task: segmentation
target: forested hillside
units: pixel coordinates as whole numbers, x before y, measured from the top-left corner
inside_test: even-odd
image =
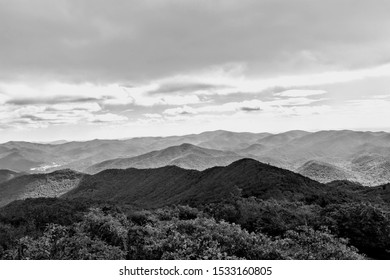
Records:
[[[390,189],[387,185],[371,188],[347,181],[338,181],[325,185],[289,171],[244,158],[226,167],[216,167],[203,171],[187,170],[172,166],[147,170],[128,169],[124,170],[107,170],[93,176],[67,172],[53,173],[57,177],[80,179],[79,184],[60,198],[31,198],[15,201],[0,209],[0,258],[5,259],[390,259]]]

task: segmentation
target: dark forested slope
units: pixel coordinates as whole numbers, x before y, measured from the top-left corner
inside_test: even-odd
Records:
[[[87,198],[99,200],[115,201],[123,203],[134,203],[144,207],[158,207],[171,204],[180,203],[196,204],[222,200],[233,194],[240,193],[245,197],[254,196],[266,199],[271,198],[291,200],[326,199],[332,199],[330,193],[339,191],[338,189],[327,186],[293,172],[279,168],[250,159],[243,159],[233,163],[226,167],[215,167],[203,171],[187,170],[174,166],[170,166],[154,169],[136,169],[132,168],[124,170],[106,170],[91,176],[84,176],[78,187],[65,194],[65,198]],[[335,200],[347,195],[341,192],[341,194],[335,195]]]

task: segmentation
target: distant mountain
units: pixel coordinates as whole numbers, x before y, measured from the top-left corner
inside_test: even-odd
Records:
[[[312,159],[326,159],[326,162],[331,163],[328,161],[332,159],[339,160],[348,160],[355,155],[362,152],[362,147],[368,146],[379,145],[382,147],[390,147],[390,142],[384,139],[387,134],[379,133],[351,131],[345,130],[343,131],[322,131],[305,135],[283,144],[283,146],[278,147],[279,153],[293,160],[300,160],[305,159],[305,161]]]
[[[7,181],[19,176],[23,175],[24,174],[13,171],[5,169],[1,169],[0,172],[0,185],[3,182]]]
[[[83,177],[78,187],[65,194],[63,198],[83,198],[112,201],[120,203],[129,203],[148,208],[180,203],[196,204],[222,200],[232,194],[241,192],[244,197],[254,196],[265,199],[270,198],[293,200],[302,200],[311,197],[322,197],[334,190],[332,188],[298,174],[250,159],[242,159],[224,167],[215,167],[201,171],[184,169],[174,166],[168,166],[155,169],[144,169],[106,170],[94,175]]]
[[[91,173],[97,173],[106,169],[125,169],[130,167],[143,169],[150,168],[156,168],[170,165],[174,165],[186,169],[191,169],[202,170],[216,166],[225,166],[243,157],[235,153],[203,148],[191,144],[185,143],[178,146],[174,146],[161,150],[155,151],[135,157],[127,158],[120,158],[101,162],[86,169],[86,172]]]
[[[0,169],[10,169],[18,171],[26,171],[36,166],[38,166],[43,163],[42,162],[36,161],[31,160],[25,157],[18,151],[10,151],[12,152],[8,153],[1,158],[0,159]]]
[[[358,178],[357,182],[358,181],[364,184],[368,185],[375,186],[383,184],[390,182],[390,157],[385,157],[381,155],[371,155],[363,154],[354,158],[351,162],[351,170],[355,173]]]
[[[286,132],[273,135],[270,135],[261,139],[256,142],[267,146],[278,146],[283,145],[295,139],[297,139],[310,134],[312,133],[304,131],[296,130],[291,130],[293,131],[288,131]]]
[[[83,142],[69,142],[61,144],[42,144],[23,142],[11,142],[0,144],[0,169],[7,169],[22,172],[34,173],[49,172],[66,168],[79,171],[83,171],[92,166],[105,161],[123,158],[129,159],[144,155],[152,152],[178,146],[187,143],[201,148],[226,152],[235,154],[236,158],[232,158],[230,162],[241,157],[247,157],[282,168],[308,175],[325,182],[327,177],[339,180],[348,179],[355,180],[366,185],[373,186],[390,182],[390,134],[383,132],[366,132],[349,130],[309,132],[296,130],[277,134],[263,133],[239,133],[219,130],[181,136],[159,137],[142,137],[119,140],[95,140]],[[188,168],[202,169],[212,166],[229,164],[225,157],[213,156],[207,157],[194,154],[178,157],[176,161],[172,158],[159,161],[155,159],[156,164],[142,160],[137,163],[130,161],[130,163],[120,162],[112,167],[119,168],[125,168],[131,166],[143,168],[163,166],[164,162]],[[310,172],[301,166],[311,161],[327,165],[328,169],[318,176],[312,175],[319,172],[318,165],[312,165]],[[330,172],[329,166],[338,167]],[[105,167],[96,169],[102,171]]]
[[[252,159],[240,159],[225,167],[214,167],[202,171],[185,169],[175,166],[168,166],[152,169],[108,169],[93,175],[89,175],[68,170],[61,170],[46,174],[39,174],[23,175],[1,183],[0,188],[0,207],[19,199],[43,197],[60,197],[70,199],[82,199],[104,201],[122,204],[123,203],[144,208],[152,208],[175,204],[182,204],[197,205],[229,199],[233,196],[256,197],[263,199],[273,198],[278,200],[301,201],[308,203],[317,203],[321,205],[325,203],[338,203],[356,201],[373,201],[377,203],[390,202],[390,188],[383,186],[371,189],[352,182],[344,181],[336,181],[325,185],[296,173],[256,161]]]
[[[44,144],[24,142],[8,142],[0,145],[0,163],[4,163],[0,168],[31,172],[49,172],[66,168],[81,171],[94,164],[107,160],[123,157],[133,157],[158,150],[187,143],[205,148],[232,151],[236,149],[242,148],[254,143],[260,139],[270,135],[269,133],[238,133],[219,130],[208,132],[181,136],[159,137],[141,137],[122,140],[101,140],[97,139],[89,141],[83,142],[50,143]],[[2,160],[11,150],[21,155],[26,162],[20,161],[13,164],[8,159]]]
[[[28,198],[47,197],[57,197],[76,187],[84,175],[70,170],[60,170],[62,171],[57,171],[47,174],[39,174],[23,175],[0,183],[0,207],[5,205],[15,200]]]
[[[271,164],[304,174],[319,179],[327,173],[330,178],[339,180],[348,179],[355,180],[363,184],[371,186],[390,182],[388,163],[390,159],[390,134],[383,132],[366,132],[343,130],[341,131],[321,131],[313,133],[304,133],[296,135],[280,137],[280,134],[264,138],[257,143],[262,146],[256,146],[252,152],[258,159],[263,161],[268,159]],[[310,173],[306,168],[302,168],[303,165],[311,161],[320,162],[327,165],[327,170],[320,177],[312,176],[320,171],[318,164],[312,165]],[[338,167],[331,172],[334,175],[330,175],[330,166]],[[370,158],[370,160],[363,160],[363,158]],[[246,152],[246,155],[251,155]],[[241,154],[238,150],[237,153]]]
[[[47,144],[55,145],[64,144],[70,141],[64,140],[57,140],[55,141],[50,142]]]
[[[241,132],[241,133],[218,130],[220,131],[207,132],[199,134],[199,135],[195,141],[190,141],[188,142],[199,146],[212,149],[225,150],[233,150],[247,147],[249,143],[250,144],[254,144],[259,140],[271,135],[273,134],[268,133],[253,133]]]
[[[268,149],[267,145],[256,143],[241,149],[236,150],[237,153],[254,156],[259,155],[260,155],[265,151]]]
[[[297,172],[303,175],[319,182],[326,183],[337,180],[357,180],[350,173],[345,170],[336,166],[327,163],[314,160],[310,160],[303,165],[297,169]]]

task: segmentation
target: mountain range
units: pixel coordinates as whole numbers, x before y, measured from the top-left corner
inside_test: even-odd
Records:
[[[390,182],[390,133],[382,132],[367,132],[346,130],[310,132],[296,130],[277,134],[263,133],[239,133],[221,130],[181,136],[159,137],[143,137],[120,140],[95,140],[83,142],[63,142],[44,144],[24,142],[8,142],[0,145],[0,169],[7,169],[15,172],[44,173],[67,168],[75,171],[94,174],[106,169],[145,168],[156,168],[170,165],[174,165],[187,169],[203,170],[215,166],[225,166],[241,158],[250,158],[299,173],[318,181],[325,183],[335,180],[347,180],[370,186],[382,185]]]
[[[64,198],[91,198],[97,200],[113,201],[123,203],[130,203],[145,208],[159,207],[174,204],[198,204],[219,201],[227,198],[231,195],[238,194],[248,197],[253,196],[266,199],[271,198],[294,200],[299,200],[312,195],[324,195],[329,187],[298,174],[250,159],[241,159],[225,167],[213,167],[203,171],[183,169],[175,166],[169,166],[153,169],[137,169],[133,168],[122,170],[106,170],[92,176],[84,176],[78,187],[65,194]]]
[[[129,204],[144,208],[152,208],[175,204],[200,204],[228,199],[232,195],[238,195],[246,197],[254,196],[264,199],[272,198],[284,200],[306,200],[310,198],[317,199],[334,199],[338,197],[348,198],[348,191],[344,193],[343,188],[325,185],[293,172],[256,161],[252,159],[241,159],[223,167],[214,167],[202,171],[185,169],[175,166],[168,166],[152,169],[108,169],[93,175],[85,174],[70,170],[55,171],[51,173],[22,175],[0,183],[0,206],[4,206],[12,201],[26,198],[49,197],[62,197],[72,199],[79,198]],[[339,192],[343,192],[340,196]]]
[[[390,203],[390,184],[370,188],[348,181],[333,181],[332,183],[324,184],[288,170],[262,163],[252,159],[245,158],[234,162],[224,167],[213,167],[202,171],[186,169],[175,166],[167,166],[150,169],[138,169],[134,168],[122,169],[108,169],[92,175],[69,170],[62,170],[49,173],[22,175],[0,183],[0,207],[19,199],[43,197],[61,197],[69,199],[86,199],[128,204],[142,208],[155,208],[167,205],[178,204],[184,204],[197,205],[206,203],[222,201],[232,196],[255,197],[266,199],[272,198],[278,200],[314,202],[320,203],[324,202],[369,201],[377,203]]]
[[[188,143],[185,143],[178,146],[174,146],[161,150],[154,151],[139,156],[128,158],[120,158],[101,162],[86,169],[86,172],[91,173],[96,173],[108,169],[125,169],[130,167],[143,169],[148,168],[154,168],[173,165],[186,169],[204,170],[205,169],[216,166],[225,166],[243,157],[233,152],[202,148]]]

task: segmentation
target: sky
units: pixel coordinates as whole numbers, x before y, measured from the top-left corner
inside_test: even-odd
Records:
[[[180,135],[220,129],[233,131],[270,132],[274,133],[298,129],[310,131],[339,129],[390,131],[390,0],[213,0],[112,0],[0,0],[0,142],[15,140],[36,141],[107,139],[163,135]]]

